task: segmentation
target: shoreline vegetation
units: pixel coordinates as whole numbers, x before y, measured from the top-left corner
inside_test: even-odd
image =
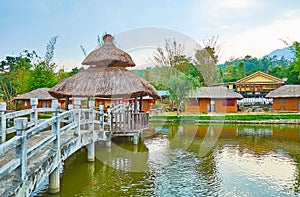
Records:
[[[225,113],[223,114],[217,113],[201,114],[183,113],[178,116],[174,113],[165,113],[150,115],[150,122],[178,122],[201,123],[212,123],[245,124],[300,124],[300,113],[292,112],[289,113],[285,112],[279,112],[273,113],[267,112],[269,113],[240,113],[236,114],[230,113]]]

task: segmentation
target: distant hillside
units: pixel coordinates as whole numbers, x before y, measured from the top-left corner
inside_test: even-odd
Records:
[[[288,47],[286,47],[282,49],[277,49],[273,51],[268,55],[267,56],[267,57],[272,58],[280,59],[283,58],[287,60],[292,61],[294,57],[294,53],[292,49],[292,46]]]
[[[268,55],[267,55],[262,58],[257,58],[249,56],[247,56],[244,58],[237,59],[230,61],[228,61],[223,64],[218,65],[218,68],[224,71],[225,71],[226,67],[230,65],[234,65],[237,66],[241,63],[245,64],[245,69],[246,73],[251,73],[254,71],[260,70],[266,72],[266,71],[278,66],[285,67],[287,67],[292,59],[293,61],[294,54],[291,49],[291,47],[287,47],[282,49],[277,49],[273,51]]]

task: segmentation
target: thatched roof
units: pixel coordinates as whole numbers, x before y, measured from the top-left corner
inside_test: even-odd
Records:
[[[281,98],[296,97],[300,97],[300,85],[286,85],[279,87],[279,88],[268,93],[265,97],[268,98]]]
[[[77,74],[63,80],[49,91],[50,94],[57,98],[70,97],[92,97],[115,98],[126,98],[144,96],[148,95],[154,98],[160,98],[157,92],[151,84],[142,78],[124,68],[112,68],[92,67],[84,71],[77,73]]]
[[[48,92],[50,89],[51,88],[40,88],[35,90],[34,90],[26,93],[17,95],[14,99],[15,100],[29,100],[31,98],[38,98],[38,100],[51,100],[55,99],[55,98],[51,96]]]
[[[113,38],[111,35],[107,34],[103,36],[104,45],[99,48],[93,51],[83,60],[82,64],[85,65],[90,65],[108,67],[112,66],[117,67],[133,67],[136,65],[135,64],[129,55],[123,51],[117,48],[113,43]]]
[[[87,64],[91,65],[88,69],[80,72],[70,77],[63,80],[50,90],[49,93],[56,98],[73,97],[91,97],[114,98],[126,98],[144,96],[148,95],[156,99],[160,97],[154,87],[148,82],[134,73],[124,68],[127,66],[133,66],[135,65],[131,58],[128,54],[114,46],[112,42],[114,38],[110,35],[105,35],[103,38],[105,43],[102,47],[91,52],[83,62],[83,64]]]
[[[222,99],[242,99],[243,97],[241,94],[234,92],[222,86],[217,86],[213,87],[204,87],[198,88],[194,91],[191,92],[188,97],[191,98],[203,98]]]

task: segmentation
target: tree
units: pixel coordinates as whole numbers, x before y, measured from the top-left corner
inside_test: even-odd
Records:
[[[14,97],[18,94],[27,92],[29,90],[28,79],[30,78],[31,70],[32,66],[33,68],[33,64],[38,58],[37,54],[34,51],[30,52],[26,50],[25,50],[18,56],[12,57],[14,56],[8,56],[3,60],[1,61],[0,66],[0,91],[3,95],[4,100],[6,100],[8,105],[8,108],[11,109],[13,108],[13,104],[12,102]]]
[[[218,61],[218,54],[220,50],[220,46],[218,41],[218,37],[212,37],[212,38],[204,40],[202,43],[202,45],[198,45],[198,48],[195,55],[196,59],[195,63],[197,68],[200,72],[201,73],[204,80],[204,84],[205,86],[209,86],[215,83],[219,83],[223,81],[222,80],[219,74],[221,73],[218,70],[216,65]]]
[[[29,91],[34,90],[40,88],[50,88],[57,84],[59,80],[54,72],[55,67],[56,69],[56,64],[53,62],[55,46],[57,41],[58,36],[55,36],[51,38],[47,44],[46,51],[45,55],[43,60],[37,61],[39,62],[35,64],[30,77],[28,80],[30,85]]]
[[[296,42],[296,40],[293,44],[294,47],[291,49],[293,50],[295,55],[293,60],[290,66],[290,76],[289,81],[295,84],[300,84],[300,46],[299,42]]]
[[[165,66],[163,67],[157,67],[153,69],[155,74],[156,74],[156,81],[159,83],[164,85],[169,90],[170,94],[170,101],[176,105],[177,109],[177,116],[181,115],[180,114],[180,111],[184,111],[182,109],[182,105],[186,99],[189,92],[194,89],[193,85],[191,82],[184,73],[177,70],[172,67],[169,67]]]
[[[177,115],[179,115],[180,105],[185,99],[191,90],[195,88],[203,85],[203,79],[201,74],[197,68],[192,62],[191,58],[187,57],[182,53],[184,53],[183,46],[179,44],[174,40],[165,40],[165,46],[157,48],[151,60],[156,66],[152,71],[151,78],[154,80],[150,82],[157,88],[162,89],[168,89],[170,92],[170,100],[177,105]]]
[[[183,56],[184,50],[183,46],[182,45],[177,43],[175,39],[173,41],[169,40],[168,41],[166,38],[164,47],[158,47],[156,51],[155,51],[152,59],[150,60],[157,66],[168,66],[172,67],[180,63],[176,60],[174,60],[178,57]]]

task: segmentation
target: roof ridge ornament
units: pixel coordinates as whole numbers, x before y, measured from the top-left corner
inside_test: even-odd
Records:
[[[114,38],[111,34],[105,34],[102,39],[103,39],[104,44],[113,44]]]

